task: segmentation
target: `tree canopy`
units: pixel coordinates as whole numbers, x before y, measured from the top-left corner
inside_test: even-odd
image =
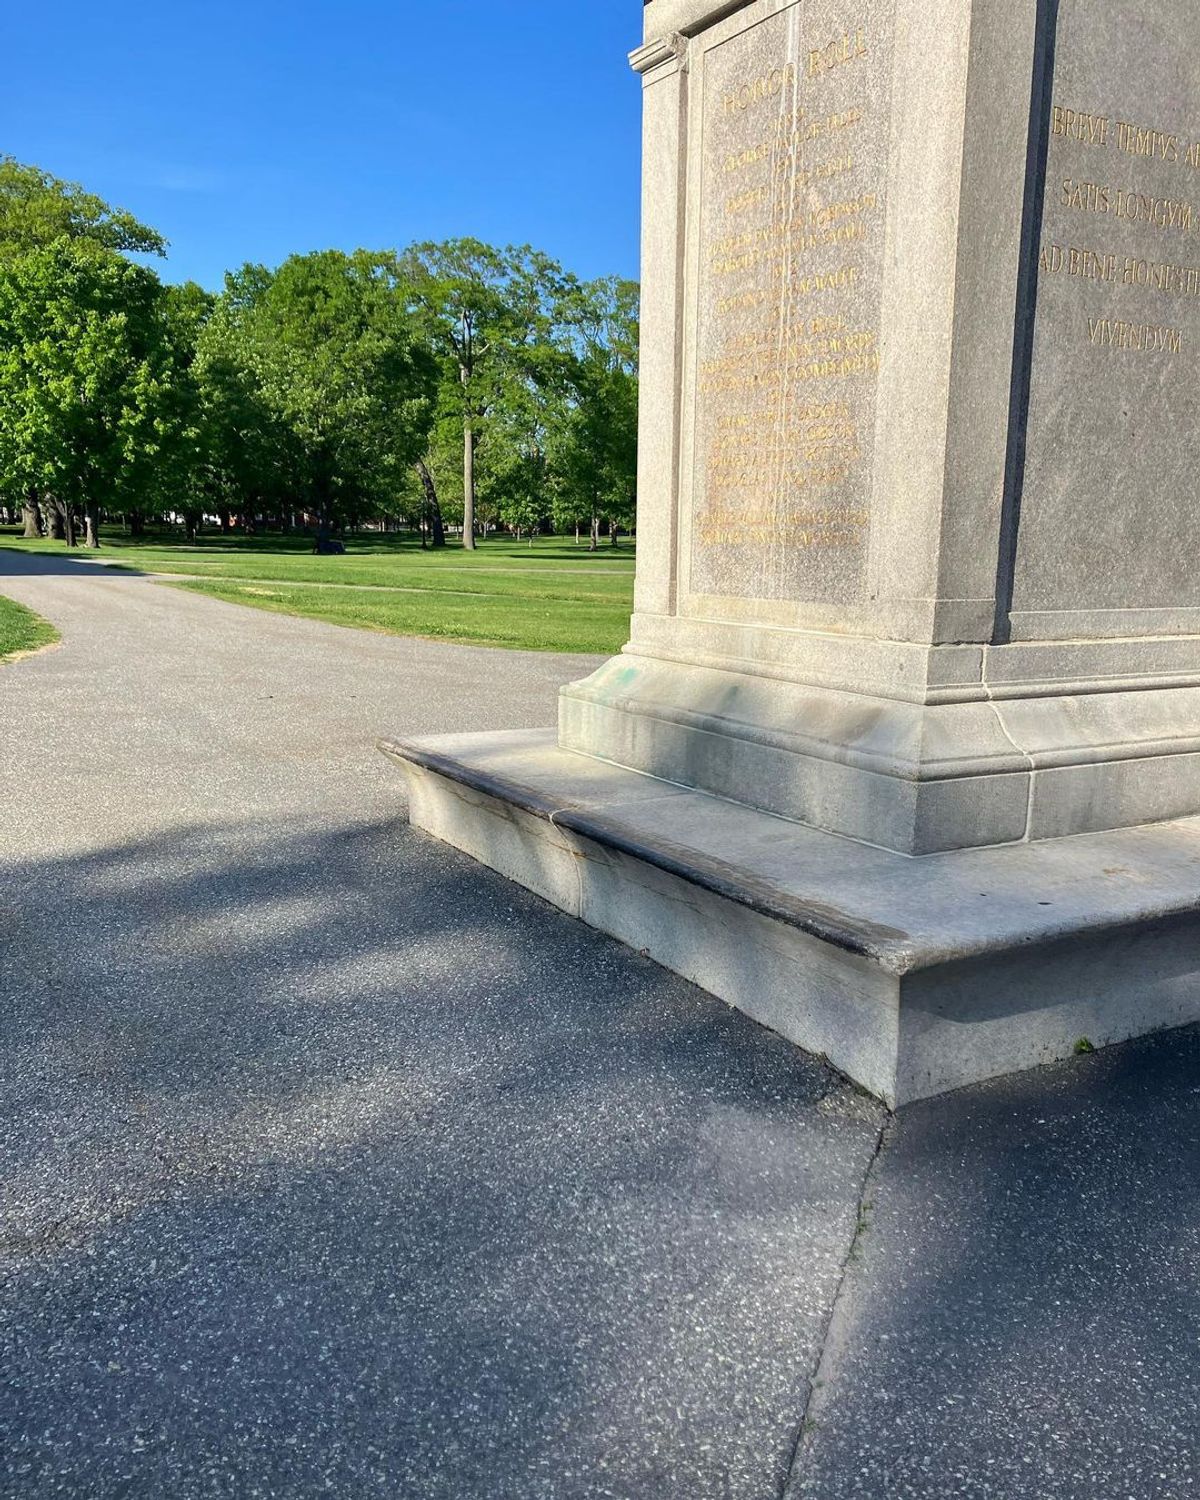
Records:
[[[170,347],[162,325],[161,287],[152,273],[85,241],[61,239],[0,261],[0,454],[7,488],[48,496],[64,511],[69,539],[73,537],[75,511],[82,510],[89,520],[89,540],[95,541],[95,522],[100,505],[122,510],[137,501],[140,479],[146,483],[170,436],[167,397],[172,380]]]
[[[434,545],[444,544],[447,527],[460,523],[464,547],[497,523],[527,535],[550,524],[590,527],[594,547],[602,524],[633,525],[636,410],[637,287],[614,279],[585,283],[530,246],[499,248],[467,238],[383,252],[326,250],[287,258],[276,270],[250,263],[227,275],[221,292],[163,284],[153,268],[130,257],[163,254],[163,236],[78,186],[4,156],[0,161],[0,497],[25,506],[27,531],[44,521],[73,540],[79,515],[94,546],[101,514],[124,516],[135,530],[155,514],[182,517],[193,534],[206,516],[251,527],[263,516],[328,529],[389,516],[417,518]]]
[[[114,208],[76,184],[64,182],[34,166],[23,165],[10,156],[0,156],[0,254],[44,246],[62,238],[88,241],[102,248],[122,253],[139,252],[162,256],[167,248],[165,238],[124,211]]]

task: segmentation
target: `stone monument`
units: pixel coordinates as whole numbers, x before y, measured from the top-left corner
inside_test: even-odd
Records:
[[[895,1104],[1200,1016],[1200,48],[1193,0],[910,0],[650,0],[633,65],[645,83],[642,398],[636,610],[625,653],[562,693],[559,733],[473,736],[384,746],[408,771],[412,821],[726,999]]]

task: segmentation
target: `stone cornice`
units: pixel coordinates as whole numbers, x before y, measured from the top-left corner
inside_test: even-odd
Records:
[[[726,16],[753,3],[753,0],[652,0],[644,9],[644,36],[647,40],[676,31],[688,36],[693,35]]]
[[[677,69],[686,66],[688,40],[677,32],[672,32],[647,43],[629,54],[629,62],[634,71],[646,77],[665,65],[674,64]]]

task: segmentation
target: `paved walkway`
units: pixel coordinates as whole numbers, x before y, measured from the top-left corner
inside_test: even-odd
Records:
[[[1200,1462],[1200,1036],[1187,1032],[907,1111],[896,1121],[831,1074],[696,990],[405,826],[396,774],[371,747],[377,735],[551,723],[556,689],[590,662],[394,639],[248,610],[103,569],[0,551],[0,588],[55,621],[64,646],[0,670],[0,1494],[23,1497],[384,1496],[415,1500],[747,1500],[994,1496],[1052,1500],[1193,1496]]]

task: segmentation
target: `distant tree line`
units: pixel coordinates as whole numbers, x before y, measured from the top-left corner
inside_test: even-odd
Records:
[[[0,156],[0,506],[23,517],[25,532],[99,546],[101,519],[122,519],[135,535],[165,516],[179,517],[192,537],[209,517],[225,529],[311,525],[327,532],[374,523],[418,524],[428,545],[444,546],[448,528],[460,530],[464,547],[498,524],[527,535],[543,530],[586,532],[592,544],[634,524],[638,288],[614,277],[585,283],[530,247],[498,249],[471,239],[415,245],[401,252],[325,251],[291,257],[275,270],[251,263],[229,274],[219,295],[193,284],[167,285],[135,256],[162,256],[166,243],[157,232],[83,189]]]

